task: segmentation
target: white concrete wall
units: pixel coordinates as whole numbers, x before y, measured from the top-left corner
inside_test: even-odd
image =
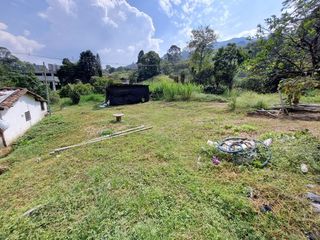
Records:
[[[7,145],[9,145],[16,141],[18,137],[22,136],[30,127],[38,122],[46,115],[47,111],[47,105],[48,104],[44,103],[44,110],[41,110],[41,104],[39,101],[35,101],[34,97],[26,94],[19,99],[11,108],[1,111],[0,110],[1,118],[9,124],[9,128],[4,131],[4,135]],[[26,111],[30,111],[31,119],[30,121],[26,121],[25,114]],[[2,145],[2,141],[0,139],[0,145]]]

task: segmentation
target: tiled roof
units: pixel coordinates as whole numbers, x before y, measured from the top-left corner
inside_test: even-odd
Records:
[[[25,88],[0,88],[0,110],[7,109],[13,106],[16,101],[22,96],[26,94],[32,95],[35,99],[37,101],[45,102],[46,100],[44,99],[40,96],[32,92]]]

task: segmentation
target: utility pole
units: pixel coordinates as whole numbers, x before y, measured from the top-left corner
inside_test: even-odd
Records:
[[[49,114],[50,115],[51,115],[50,102],[49,93],[49,89],[46,73],[46,66],[44,61],[43,64],[43,72],[46,86],[46,90],[47,106]]]

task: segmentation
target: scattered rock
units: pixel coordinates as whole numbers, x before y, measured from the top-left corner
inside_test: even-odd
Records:
[[[271,206],[267,205],[268,204],[264,204],[260,207],[260,211],[263,213],[267,212],[271,212],[272,210]]]
[[[320,204],[318,203],[311,203],[311,204],[313,207],[314,212],[316,213],[320,213]]]
[[[306,196],[307,198],[308,199],[314,202],[319,203],[320,203],[320,195],[315,194],[310,192],[308,192]]]
[[[302,172],[303,173],[307,173],[308,172],[308,168],[306,164],[301,164],[300,168]]]
[[[27,217],[29,217],[33,214],[38,210],[42,208],[43,207],[42,203],[41,205],[38,205],[33,208],[32,208],[24,213],[22,216]]]
[[[317,186],[313,184],[307,184],[306,187],[309,188],[315,188]]]
[[[4,166],[0,166],[0,175],[4,174],[5,172],[9,171],[9,168]]]

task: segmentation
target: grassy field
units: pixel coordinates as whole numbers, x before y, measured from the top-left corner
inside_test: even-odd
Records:
[[[9,166],[11,170],[0,176],[0,239],[306,239],[306,233],[320,231],[320,216],[313,213],[309,202],[303,195],[308,191],[307,184],[316,184],[320,168],[319,149],[320,123],[247,117],[242,111],[228,112],[228,103],[204,102],[167,102],[159,101],[134,105],[99,109],[94,102],[84,102],[77,106],[67,106],[61,110],[56,106],[53,114],[34,127],[19,141],[10,155],[0,160],[0,165]],[[275,140],[272,146],[273,157],[270,165],[262,169],[225,162],[217,166],[212,165],[210,158],[201,153],[201,148],[206,145],[207,140],[218,140],[231,135],[247,136],[263,139],[271,137]],[[66,151],[56,155],[48,155],[55,148],[76,143],[98,136],[106,132],[113,132],[141,125],[154,126],[151,130],[113,139]],[[125,114],[123,123],[114,123],[112,113],[121,112]],[[43,205],[29,217],[22,217],[23,213],[38,205]],[[262,204],[269,204],[272,208],[272,212],[262,213],[259,209]],[[309,174],[301,174],[300,163],[306,163],[309,167]],[[256,197],[248,198],[248,192],[252,188]],[[320,193],[319,184],[312,191]]]

